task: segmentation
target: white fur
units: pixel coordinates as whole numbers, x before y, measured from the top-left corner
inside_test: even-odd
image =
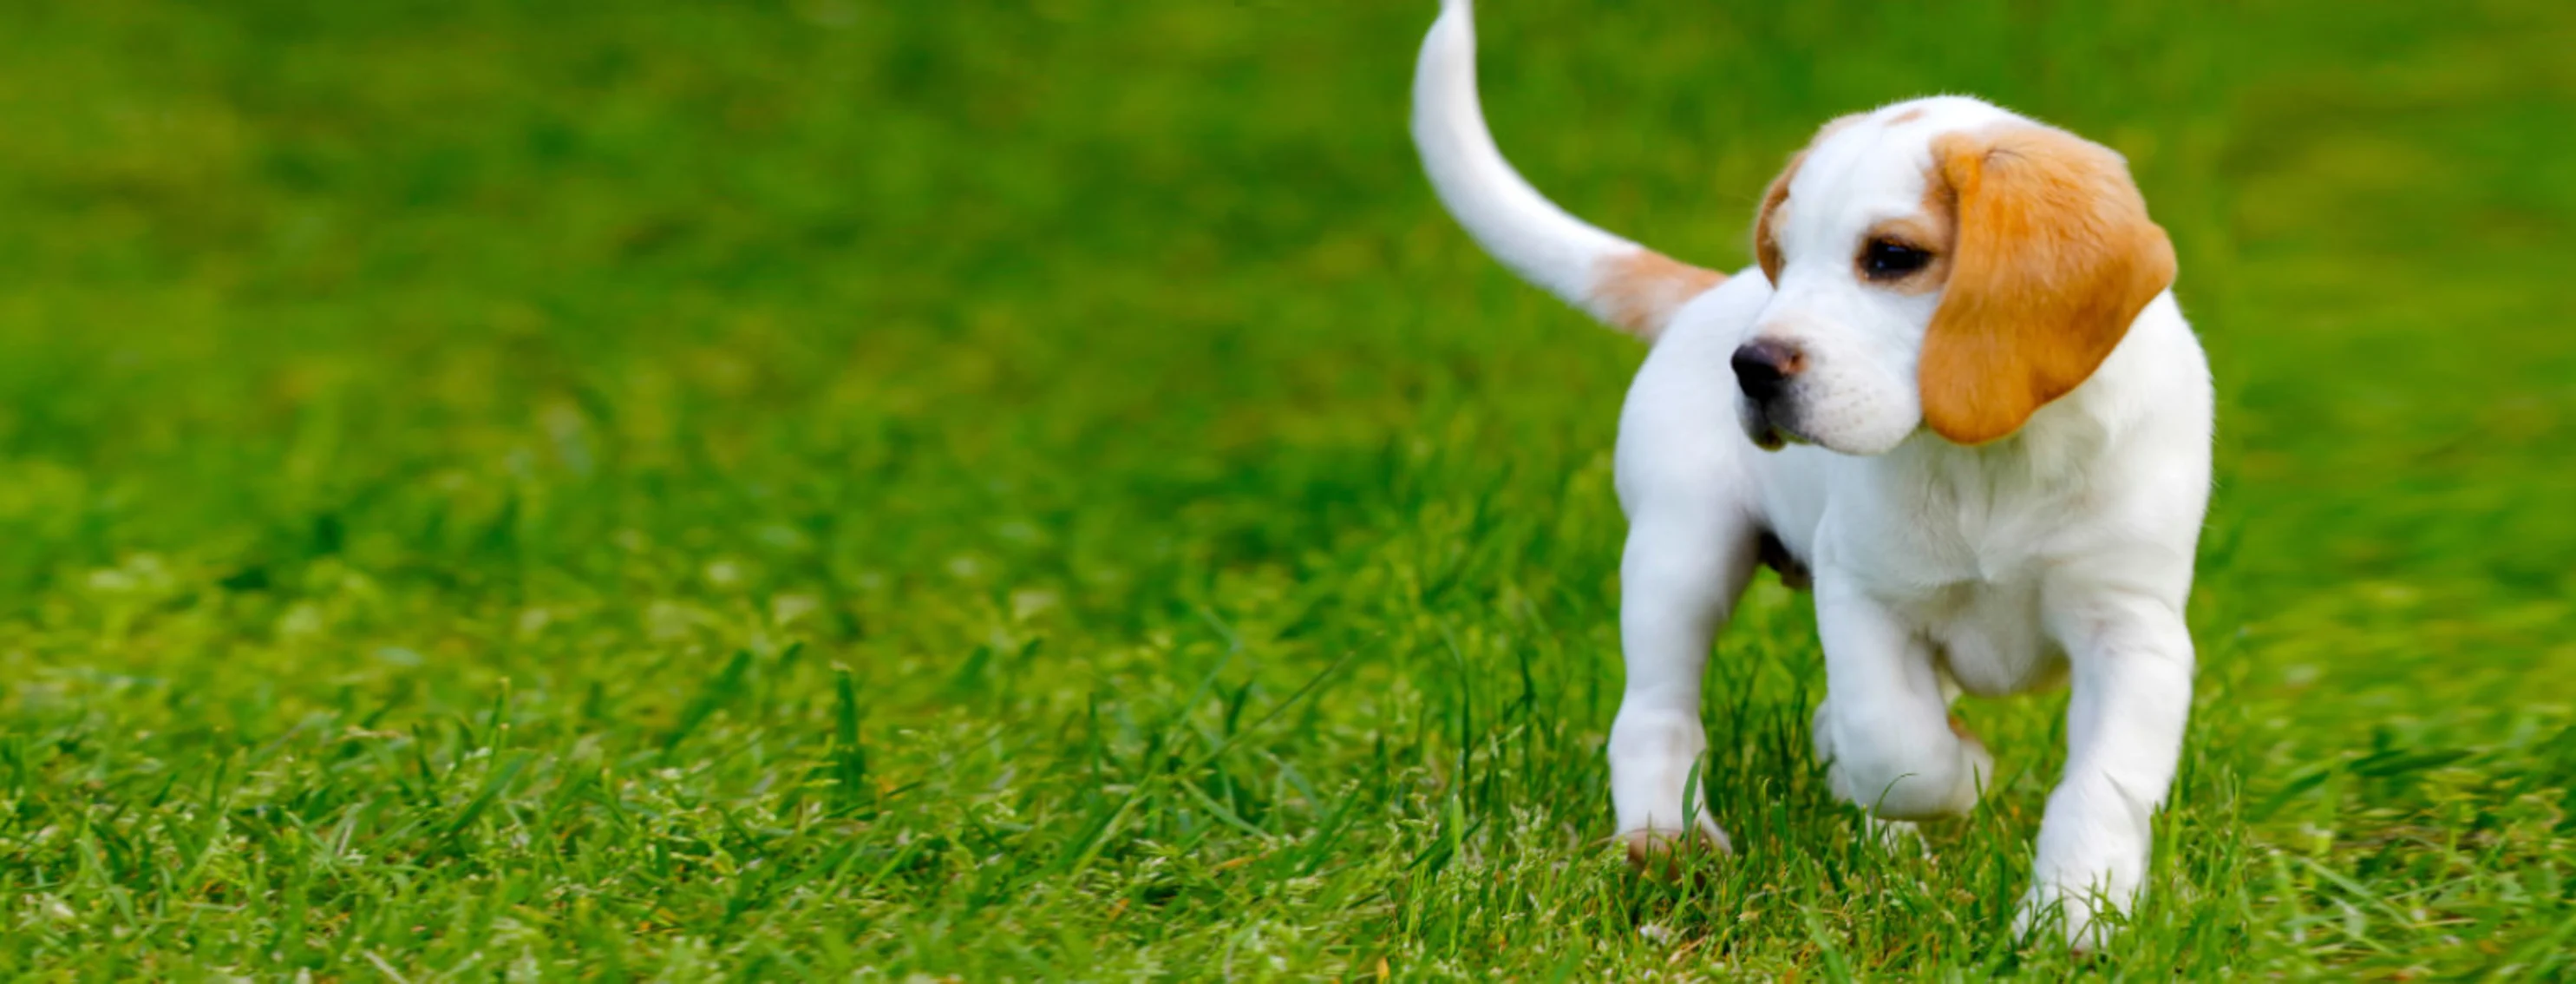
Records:
[[[1638,251],[1634,243],[1579,220],[1543,197],[1503,159],[1483,119],[1477,89],[1472,13],[1467,0],[1444,0],[1443,12],[1424,40],[1414,87],[1413,134],[1424,165],[1443,204],[1487,252],[1523,278],[1602,320],[1615,316],[1594,297],[1596,274],[1604,261]]]
[[[1885,821],[1957,815],[1970,809],[1995,773],[1987,749],[1947,726],[1948,704],[1958,691],[2002,696],[2071,682],[2066,770],[2047,804],[2018,931],[2062,903],[2068,940],[2081,948],[2101,940],[2096,911],[2128,908],[2144,886],[2151,852],[2150,819],[2171,786],[2190,704],[2194,651],[2182,617],[2210,480],[2213,393],[2203,352],[2169,293],[2154,299],[2094,375],[2004,439],[1978,447],[1955,446],[1922,427],[1914,364],[1939,295],[1904,296],[1861,281],[1851,263],[1862,229],[1919,210],[1933,136],[2019,117],[1975,99],[1940,97],[1883,108],[1812,147],[1775,229],[1786,262],[1777,288],[1751,268],[1682,305],[1639,371],[1622,412],[1616,459],[1618,493],[1631,523],[1622,569],[1626,690],[1608,745],[1618,831],[1641,843],[1684,836],[1691,825],[1724,842],[1688,777],[1705,748],[1699,684],[1712,642],[1757,563],[1757,542],[1767,530],[1811,568],[1829,691],[1815,718],[1814,743],[1838,795]],[[1586,307],[1591,266],[1606,252],[1634,247],[1567,216],[1520,181],[1494,150],[1475,105],[1468,2],[1447,0],[1419,64],[1414,131],[1441,197],[1480,241],[1528,278]],[[1785,427],[1797,444],[1766,454],[1748,436],[1729,356],[1757,333],[1796,341],[1812,359]]]

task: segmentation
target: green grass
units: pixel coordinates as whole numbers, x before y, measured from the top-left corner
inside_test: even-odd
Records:
[[[1740,265],[1751,202],[1782,157],[1828,116],[1927,91],[1975,91],[2123,148],[2184,259],[2179,289],[2222,380],[2220,482],[2194,606],[2201,697],[2147,905],[2109,953],[2083,962],[2003,938],[2059,746],[2061,696],[1964,705],[2002,760],[2001,788],[1921,859],[1869,848],[1804,751],[1821,672],[1805,598],[1762,580],[1711,665],[1712,802],[1742,851],[1678,884],[1634,880],[1610,847],[1602,743],[1618,687],[1610,449],[1618,397],[1641,351],[1508,279],[1451,227],[1418,177],[1401,126],[1411,53],[1434,5],[1065,1],[1012,5],[823,1],[620,13],[595,5],[92,2],[17,9],[0,43],[0,968],[55,979],[643,977],[1566,979],[1896,976],[2568,976],[2576,946],[2576,463],[2576,283],[2564,270],[2576,220],[2576,8],[2540,4],[1948,5],[1937,15],[1875,5],[1485,3],[1487,98],[1503,143],[1535,181],[1579,213],[1693,260]]]

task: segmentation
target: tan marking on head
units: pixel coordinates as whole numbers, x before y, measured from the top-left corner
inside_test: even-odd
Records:
[[[1614,326],[1650,342],[1662,331],[1675,311],[1688,300],[1726,280],[1725,274],[1679,262],[1653,250],[1641,249],[1601,260],[1591,293],[1595,309]]]
[[[1808,145],[1791,156],[1784,168],[1768,187],[1763,197],[1754,228],[1755,258],[1772,284],[1778,284],[1783,261],[1776,237],[1776,212],[1789,198],[1789,186],[1811,150],[1843,129],[1863,119],[1866,114],[1848,114],[1826,122],[1811,139]]]
[[[1924,117],[1926,113],[1924,109],[1918,106],[1903,111],[1885,121],[1884,125],[1893,126],[1900,125],[1918,120]]]
[[[2150,216],[2119,155],[2061,130],[2030,124],[2012,124],[1978,131],[1946,134],[1932,143],[1934,169],[1956,212],[1956,231],[1946,292],[1927,332],[1917,372],[1925,425],[1956,444],[1975,445],[2005,437],[2019,429],[2034,411],[2080,385],[2114,349],[2143,308],[2170,285],[2177,269],[2170,241]]]
[[[1786,165],[1765,191],[1754,229],[1754,243],[1757,262],[1767,278],[1776,286],[1779,281],[1784,260],[1777,241],[1775,225],[1778,211],[1787,201],[1790,183],[1803,164],[1807,151],[1802,149],[1791,156]]]

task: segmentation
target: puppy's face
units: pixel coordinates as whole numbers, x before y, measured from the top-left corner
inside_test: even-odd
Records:
[[[2075,388],[2108,356],[2142,308],[2170,284],[2175,269],[2170,244],[2152,220],[2117,153],[1975,100],[1945,97],[1900,104],[1829,123],[1768,189],[1755,228],[1756,254],[1776,290],[1734,358],[1743,427],[1765,449],[1800,440],[1858,456],[1887,452],[1923,428],[1957,444],[1980,444],[2010,435],[2039,407]]]

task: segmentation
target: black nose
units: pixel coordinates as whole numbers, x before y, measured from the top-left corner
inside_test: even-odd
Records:
[[[1795,346],[1775,339],[1758,339],[1740,346],[1732,355],[1731,364],[1737,376],[1740,389],[1746,397],[1759,404],[1776,398],[1805,367],[1805,358],[1802,351]]]

